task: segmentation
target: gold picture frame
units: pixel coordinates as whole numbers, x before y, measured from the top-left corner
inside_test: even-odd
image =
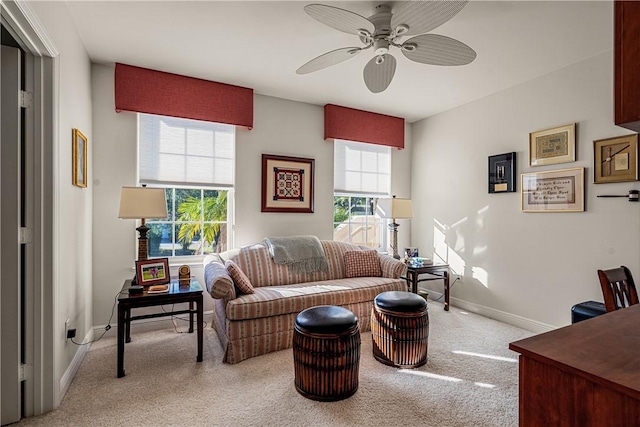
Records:
[[[521,212],[584,212],[584,175],[585,167],[521,174]]]
[[[539,166],[572,162],[576,161],[575,152],[576,154],[575,143],[576,123],[566,125],[530,133],[530,166]]]
[[[87,188],[87,170],[88,172],[87,157],[88,146],[87,137],[79,130],[74,128],[72,132],[72,181],[73,185],[84,188]]]
[[[594,183],[608,183],[634,181],[638,180],[638,134],[631,134],[623,136],[597,140],[594,141]]]

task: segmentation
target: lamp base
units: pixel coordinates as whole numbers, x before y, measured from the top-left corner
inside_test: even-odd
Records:
[[[135,229],[139,232],[138,245],[138,261],[148,260],[148,242],[147,233],[149,229],[144,223]]]
[[[392,242],[390,246],[393,252],[393,258],[397,259],[401,259],[398,253],[397,234],[399,224],[395,223],[395,219],[392,219],[392,223],[389,224],[389,228],[391,232]]]

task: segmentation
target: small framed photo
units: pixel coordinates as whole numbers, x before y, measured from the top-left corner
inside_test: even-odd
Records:
[[[489,156],[488,177],[488,193],[516,192],[516,183],[515,179],[516,173],[515,167],[516,159],[516,152],[511,152],[511,153]]]
[[[306,213],[314,213],[313,195],[314,189],[314,159],[262,154],[262,195],[261,212],[276,212],[285,213],[289,212]]]
[[[406,247],[405,250],[405,254],[407,258],[410,258],[419,257],[419,249],[416,247]]]
[[[594,141],[594,183],[608,183],[632,181],[638,181],[638,134],[632,134],[623,136],[598,140]]]
[[[148,260],[136,261],[136,278],[138,285],[145,286],[166,284],[171,282],[168,258],[157,258]]]
[[[573,168],[569,169],[522,174],[521,191],[521,208],[522,212],[580,212],[584,211],[584,168]]]
[[[567,125],[530,133],[530,166],[538,166],[562,163],[574,162],[576,160],[575,151],[575,135],[576,125],[573,123]]]
[[[79,130],[74,128],[72,131],[72,163],[73,167],[72,174],[72,183],[76,186],[86,188],[87,186],[87,153],[88,149],[86,136]]]

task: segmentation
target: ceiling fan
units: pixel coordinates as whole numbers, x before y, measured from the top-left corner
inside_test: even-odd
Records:
[[[466,4],[469,0],[420,0],[418,1],[395,2],[391,5],[381,4],[375,7],[374,14],[368,18],[347,10],[322,4],[309,4],[304,7],[306,13],[323,24],[340,31],[358,36],[364,47],[345,47],[328,52],[309,61],[296,70],[296,74],[308,74],[345,61],[370,48],[374,49],[375,56],[365,66],[363,74],[365,85],[372,93],[380,93],[388,87],[394,77],[396,66],[396,59],[389,53],[391,47],[399,48],[403,55],[412,61],[424,64],[447,66],[470,64],[476,57],[476,52],[464,43],[445,36],[434,34],[424,34],[443,24],[455,16]],[[414,36],[406,40],[402,40],[409,36]]]

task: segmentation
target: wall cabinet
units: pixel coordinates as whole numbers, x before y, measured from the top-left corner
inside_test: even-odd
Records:
[[[616,0],[614,4],[615,21],[614,26],[615,64],[615,124],[635,131],[640,133],[640,1],[626,1]]]

